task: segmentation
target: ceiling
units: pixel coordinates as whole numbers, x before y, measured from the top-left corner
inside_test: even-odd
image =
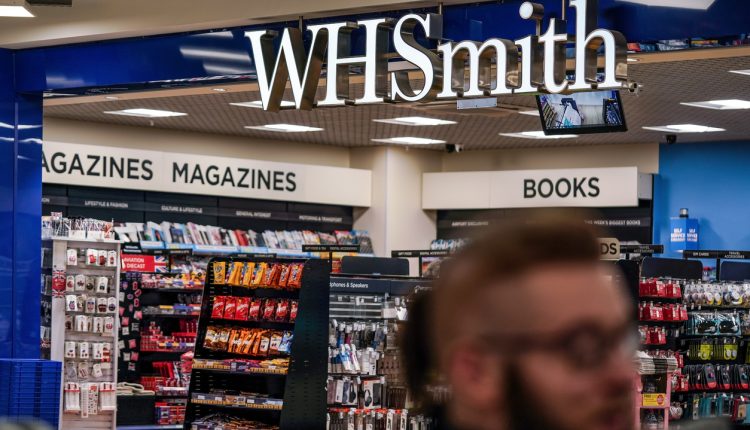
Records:
[[[388,10],[422,6],[435,3],[422,0],[287,0],[271,2],[240,0],[75,0],[72,7],[42,6],[37,5],[30,7],[36,18],[25,19],[0,17],[0,47],[16,49],[120,38],[242,26],[266,22],[275,22],[290,19],[296,20],[300,15],[309,18],[321,16],[333,16],[357,11]],[[463,2],[468,0],[447,0],[446,4]]]
[[[57,118],[135,126],[152,126],[161,128],[351,147],[382,145],[371,140],[400,136],[413,136],[445,140],[449,143],[464,145],[465,150],[664,142],[664,133],[644,130],[642,126],[656,126],[690,123],[727,129],[717,133],[687,133],[679,135],[678,142],[745,141],[750,137],[750,110],[722,111],[683,106],[679,103],[734,98],[750,100],[750,76],[729,73],[729,70],[750,69],[750,53],[745,49],[729,52],[743,55],[669,61],[646,61],[630,64],[629,77],[644,87],[637,95],[624,91],[622,95],[629,132],[589,135],[573,139],[535,140],[498,136],[502,133],[541,130],[539,117],[517,114],[518,110],[536,109],[534,96],[503,96],[498,99],[501,109],[457,111],[455,102],[436,105],[388,104],[316,109],[312,111],[285,110],[279,113],[266,112],[261,109],[232,106],[228,103],[258,100],[260,95],[246,86],[226,87],[228,92],[218,93],[210,87],[182,92],[167,91],[122,95],[120,100],[107,100],[102,96],[49,100],[45,108],[45,116]],[[188,116],[153,120],[106,114],[102,112],[128,108],[148,108],[186,112]],[[374,122],[372,120],[405,116],[425,116],[456,121],[455,125],[412,127]],[[244,126],[263,125],[270,123],[287,123],[321,127],[323,131],[303,133],[283,133],[245,129]]]

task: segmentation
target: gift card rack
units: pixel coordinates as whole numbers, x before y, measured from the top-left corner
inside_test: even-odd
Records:
[[[63,391],[61,405],[61,428],[102,429],[115,429],[117,370],[119,290],[120,245],[118,241],[64,238],[52,239],[51,308],[51,334],[50,359],[63,362]]]
[[[190,429],[196,421],[216,413],[262,423],[266,426],[277,426],[283,430],[317,430],[325,428],[327,357],[328,296],[330,266],[326,260],[215,258],[209,262],[206,285],[204,289],[184,428]],[[278,334],[293,334],[289,353],[251,354],[230,352],[211,342],[211,330],[242,330]],[[295,289],[279,287],[272,288],[259,286],[234,286],[227,283],[232,265],[241,263],[245,265],[265,263],[271,267],[275,264],[292,265],[303,264],[300,287]],[[225,297],[284,301],[290,303],[295,300],[298,305],[296,319],[291,323],[288,314],[272,321],[247,317],[228,319],[226,314],[219,316],[214,311]],[[277,362],[289,359],[288,370]],[[247,366],[253,359],[255,364],[263,363],[263,367]],[[216,269],[220,264],[227,269],[225,273]],[[207,348],[207,334],[210,340]]]

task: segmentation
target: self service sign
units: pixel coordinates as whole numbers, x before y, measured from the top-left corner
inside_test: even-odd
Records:
[[[699,224],[697,219],[681,217],[675,217],[670,219],[670,251],[677,252],[685,250],[695,250],[699,249],[698,243],[699,239],[698,232]]]

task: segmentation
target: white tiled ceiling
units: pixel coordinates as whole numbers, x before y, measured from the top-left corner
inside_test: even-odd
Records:
[[[258,94],[251,92],[233,92],[199,95],[154,97],[142,99],[79,103],[45,107],[45,115],[50,117],[136,126],[149,126],[149,119],[104,114],[103,112],[131,108],[148,108],[187,112],[188,116],[153,120],[153,126],[163,128],[352,147],[381,145],[370,140],[401,136],[414,136],[441,140],[464,145],[466,150],[558,146],[636,143],[664,141],[663,133],[642,130],[643,126],[691,123],[727,129],[726,133],[680,134],[678,142],[727,141],[750,141],[750,110],[720,111],[680,105],[680,103],[718,99],[750,99],[750,76],[729,73],[730,69],[750,69],[750,56],[636,64],[630,64],[630,77],[644,86],[638,95],[622,92],[629,132],[582,136],[575,139],[549,140],[533,140],[503,137],[497,134],[541,130],[539,117],[516,114],[515,110],[535,109],[535,97],[526,95],[501,97],[498,103],[506,109],[456,111],[455,102],[438,105],[385,104],[364,106],[316,109],[312,111],[288,110],[271,114],[258,109],[232,106],[228,103],[259,100]],[[427,116],[456,121],[455,125],[414,127],[375,122],[371,120],[405,116]],[[323,128],[324,131],[308,133],[280,133],[246,129],[245,126],[262,125],[269,123],[289,123]]]

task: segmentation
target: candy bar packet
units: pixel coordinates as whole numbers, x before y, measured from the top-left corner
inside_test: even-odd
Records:
[[[213,262],[213,275],[214,283],[222,285],[226,283],[226,262],[219,261],[217,262]]]
[[[238,297],[236,303],[235,320],[248,321],[248,316],[249,310],[250,298],[246,297]]]
[[[245,266],[244,274],[243,275],[242,286],[249,287],[253,284],[252,283],[254,275],[255,267],[255,263],[253,262],[248,262]]]
[[[288,283],[290,272],[290,265],[288,264],[282,264],[281,266],[281,270],[279,276],[278,286],[281,288],[286,288]]]
[[[290,272],[288,283],[288,287],[293,288],[300,288],[302,280],[302,274],[304,266],[302,263],[298,263],[292,265]]]
[[[261,320],[264,321],[271,321],[274,319],[274,315],[277,303],[275,299],[266,299],[263,305],[262,317]]]
[[[212,310],[211,318],[218,319],[224,319],[224,310],[226,302],[226,296],[215,296],[214,299]]]
[[[258,298],[253,298],[250,303],[248,311],[248,321],[260,321],[262,303],[262,299]]]

